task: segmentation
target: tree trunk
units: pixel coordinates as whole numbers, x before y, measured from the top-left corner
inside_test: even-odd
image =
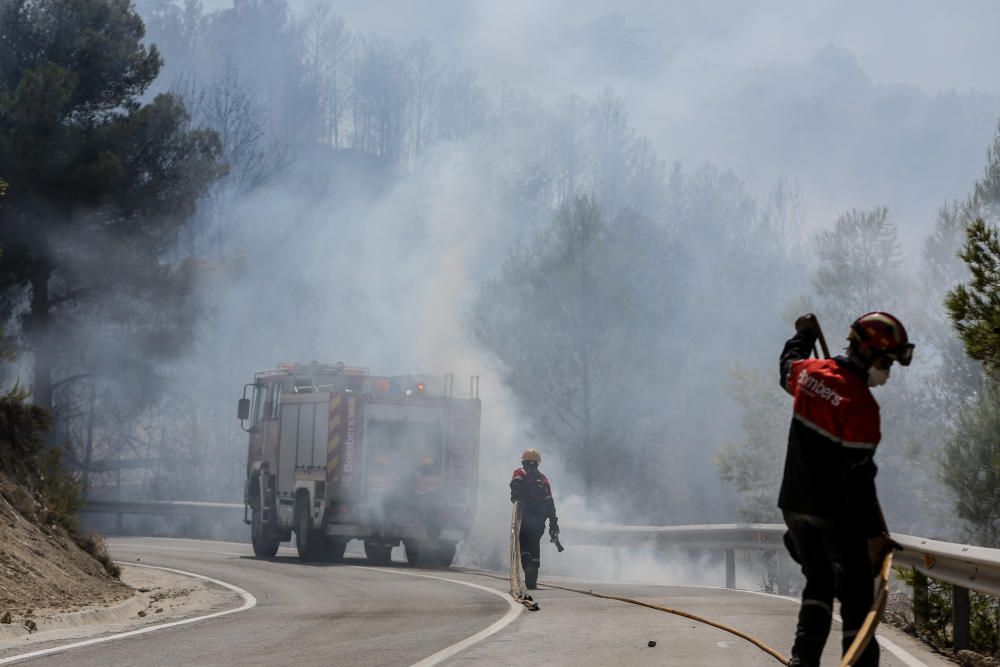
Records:
[[[93,458],[94,429],[95,425],[96,401],[96,380],[92,379],[90,389],[89,409],[84,457],[84,478],[86,482],[86,486],[89,490],[91,477],[91,469]]]
[[[48,266],[41,266],[34,271],[31,280],[31,303],[28,318],[28,333],[34,356],[32,398],[34,404],[51,412],[53,408],[53,366],[54,360],[49,328],[50,321],[49,284],[51,273]]]

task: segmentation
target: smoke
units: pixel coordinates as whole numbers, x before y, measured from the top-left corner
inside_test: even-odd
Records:
[[[941,202],[963,197],[978,168],[1000,110],[996,80],[990,65],[1000,54],[990,29],[1000,18],[1000,10],[991,2],[969,2],[956,12],[929,1],[879,3],[825,1],[792,7],[774,0],[686,3],[588,2],[530,2],[436,3],[434,12],[402,2],[375,6],[362,2],[340,3],[338,10],[359,33],[376,32],[405,42],[427,37],[442,54],[459,59],[491,82],[503,82],[552,102],[572,93],[591,98],[609,84],[628,101],[629,112],[639,133],[650,138],[659,154],[691,165],[707,160],[735,170],[758,192],[785,176],[801,183],[814,228],[853,206],[886,206],[924,234]]]
[[[238,154],[269,162],[244,164],[240,173],[264,174],[248,188],[228,182],[202,209],[176,245],[176,258],[198,258],[198,294],[206,307],[189,357],[172,368],[163,408],[145,432],[163,435],[160,456],[182,462],[199,448],[201,465],[180,488],[178,469],[163,474],[162,496],[237,500],[242,486],[246,441],[232,413],[243,383],[281,361],[341,362],[369,367],[374,374],[455,373],[459,389],[470,375],[480,375],[483,412],[478,525],[464,554],[467,563],[488,563],[506,539],[509,513],[506,484],[523,447],[540,448],[564,522],[632,522],[612,501],[583,498],[572,460],[562,459],[504,385],[505,370],[471,335],[467,320],[483,279],[498,275],[511,244],[526,243],[549,222],[554,208],[580,190],[617,203],[605,215],[610,220],[628,206],[667,229],[678,246],[678,259],[663,264],[677,295],[646,288],[635,295],[642,303],[668,302],[675,321],[649,351],[657,382],[628,388],[636,404],[661,406],[669,427],[647,438],[660,448],[649,457],[651,489],[621,491],[670,504],[656,510],[677,523],[732,520],[733,492],[720,481],[712,458],[722,445],[740,440],[739,410],[724,394],[732,361],[771,369],[786,328],[785,306],[810,291],[809,236],[848,208],[888,205],[908,250],[918,248],[940,202],[964,196],[978,172],[1000,108],[991,65],[999,54],[990,29],[999,17],[993,3],[970,4],[964,13],[925,4],[814,3],[799,7],[771,1],[672,4],[580,2],[388,3],[346,2],[336,5],[352,47],[316,61],[303,44],[303,18],[314,4],[262,0],[234,5],[204,2],[206,13],[148,3],[149,39],[161,44],[167,64],[158,89],[172,89],[216,112],[194,121],[226,123],[211,95],[178,84],[193,80],[236,97],[259,144]],[[650,555],[631,555],[635,573],[713,582],[714,561],[665,569]],[[611,118],[618,99],[623,113],[615,151],[601,152],[592,130],[599,100]],[[583,548],[563,557],[567,574],[594,575],[610,565]],[[415,68],[422,38],[434,57],[424,98]],[[627,177],[600,171],[618,159]],[[322,95],[309,86],[317,76],[325,82]]]

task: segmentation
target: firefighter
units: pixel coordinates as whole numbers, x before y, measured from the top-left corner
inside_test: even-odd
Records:
[[[439,468],[432,457],[426,456],[422,458],[415,482],[415,488],[416,504],[420,511],[427,538],[435,539],[439,536],[443,526],[443,522],[446,509],[444,498],[442,480]]]
[[[780,383],[795,398],[778,504],[787,526],[786,545],[806,577],[790,666],[817,666],[830,629],[834,596],[840,601],[843,624],[843,651],[850,646],[873,602],[873,576],[884,556],[897,545],[891,540],[876,493],[874,452],[881,438],[879,408],[869,388],[886,384],[893,363],[909,366],[914,348],[901,322],[889,313],[873,312],[860,317],[850,326],[846,355],[828,359],[808,359],[819,334],[819,324],[812,313],[799,317],[795,324],[796,334],[786,342],[780,358]],[[878,665],[879,648],[873,640],[855,664],[868,667]]]
[[[535,589],[540,565],[540,541],[545,531],[545,520],[549,521],[549,535],[552,540],[557,539],[559,534],[558,521],[549,481],[538,469],[541,459],[539,452],[534,449],[526,449],[522,455],[522,467],[514,471],[510,484],[512,502],[520,502],[522,510],[519,538],[521,553],[521,560],[525,575],[525,582],[528,589]]]

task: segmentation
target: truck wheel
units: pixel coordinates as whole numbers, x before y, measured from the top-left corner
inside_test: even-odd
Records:
[[[421,543],[416,540],[404,540],[405,553],[407,561],[410,566],[417,567],[422,564],[421,559],[422,554]]]
[[[269,528],[263,524],[263,516],[261,510],[257,509],[252,511],[251,530],[251,542],[255,556],[262,558],[270,558],[275,556],[279,547],[280,541],[271,534]]]
[[[392,546],[378,544],[366,541],[364,544],[365,553],[369,562],[376,565],[383,565],[388,564],[391,560],[391,556]]]
[[[329,563],[340,563],[343,559],[347,544],[347,540],[340,538],[327,538],[324,542],[321,557],[321,561]]]
[[[295,531],[296,547],[300,559],[304,561],[312,561],[319,560],[322,555],[324,536],[312,528],[312,519],[307,508],[300,507],[296,515]]]
[[[445,568],[450,567],[456,554],[457,542],[439,542],[435,544],[433,551],[433,563],[438,567]]]

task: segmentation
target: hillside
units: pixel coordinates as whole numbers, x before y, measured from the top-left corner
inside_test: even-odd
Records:
[[[117,579],[118,568],[106,555],[102,538],[80,533],[76,527],[76,512],[83,497],[81,484],[59,468],[58,450],[50,450],[44,455],[43,438],[48,426],[48,414],[25,403],[23,395],[13,392],[0,397],[0,622],[22,624],[28,619],[52,612],[71,611],[87,606],[108,604],[131,597],[132,590]]]

